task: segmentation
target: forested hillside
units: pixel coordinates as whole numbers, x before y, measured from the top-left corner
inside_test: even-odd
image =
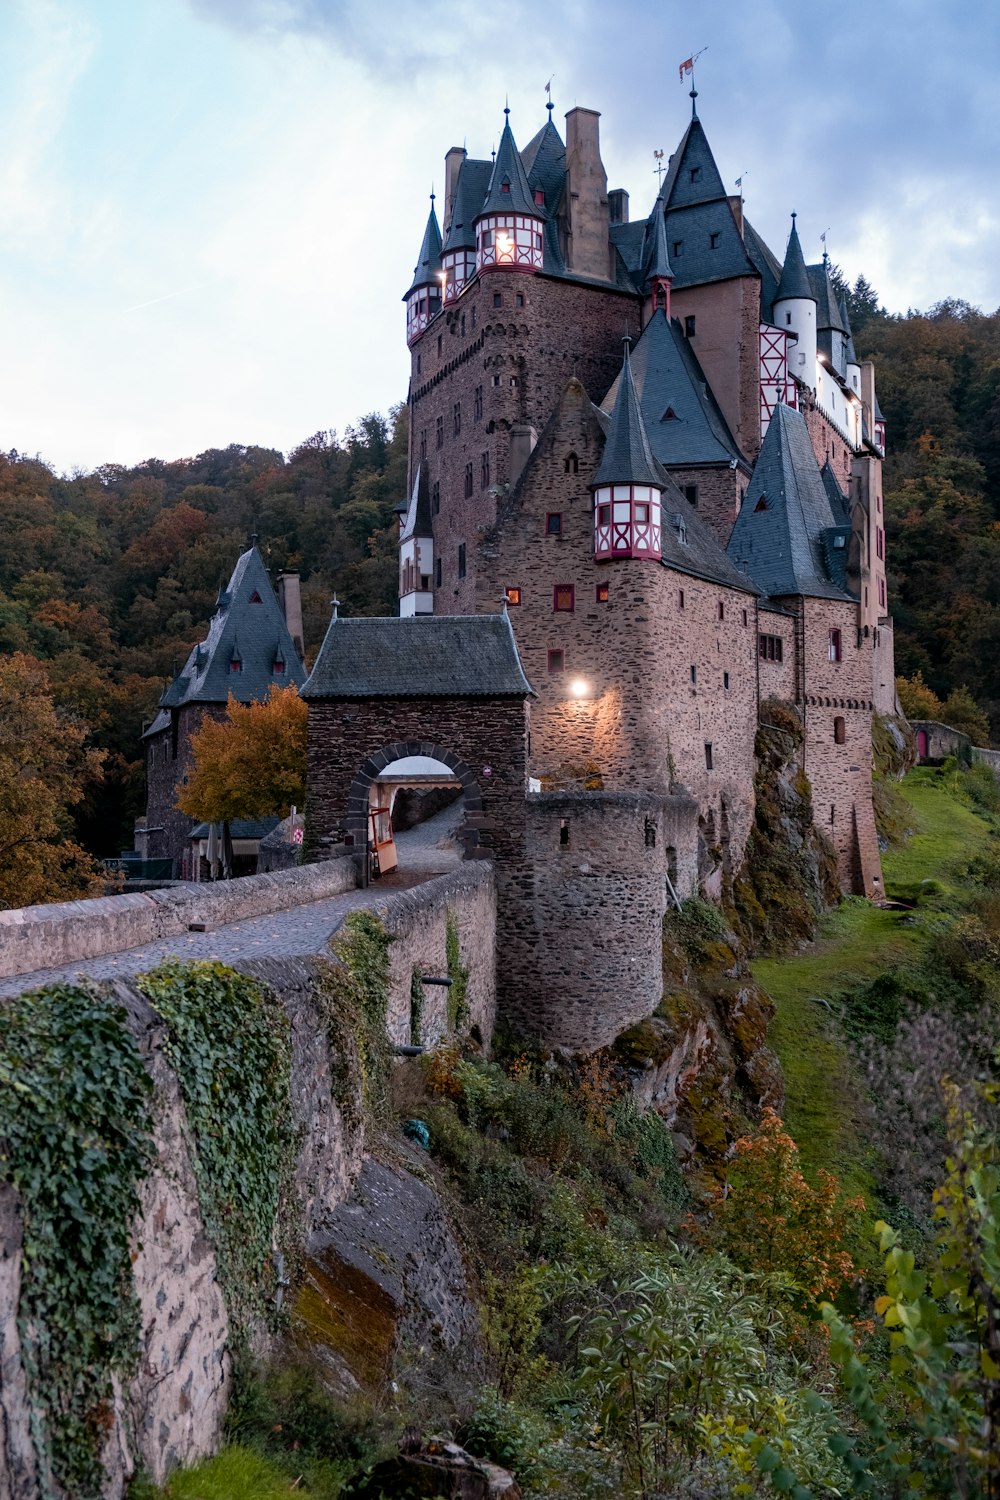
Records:
[[[39,461],[16,453],[0,454],[0,654],[22,652],[45,664],[57,705],[80,719],[106,759],[74,812],[75,831],[89,850],[105,856],[130,843],[133,816],[141,810],[142,776],[139,735],[169,675],[203,631],[236,556],[255,532],[273,572],[297,568],[303,577],[307,649],[315,651],[329,617],[329,597],[335,589],[346,613],[387,613],[395,605],[394,505],[404,498],[407,436],[404,406],[385,418],[372,413],[343,435],[317,433],[286,458],[275,450],[234,445],[182,460],[151,459],[131,469],[108,465],[90,474],[61,478]],[[919,671],[942,698],[964,683],[993,718],[994,735],[1000,734],[1000,313],[987,316],[961,302],[944,302],[928,313],[889,318],[879,307],[877,295],[862,278],[848,291],[858,354],[876,359],[878,389],[889,432],[885,487],[892,606],[897,625],[897,670],[907,677]]]
[[[405,407],[386,418],[373,413],[344,435],[317,433],[286,458],[275,450],[234,445],[173,462],[152,459],[131,469],[109,465],[92,473],[61,479],[40,461],[12,452],[0,456],[0,656],[21,652],[44,663],[58,707],[87,725],[93,746],[106,752],[102,771],[75,810],[76,831],[86,847],[103,856],[131,844],[131,821],[142,808],[141,730],[172,671],[201,636],[237,556],[255,532],[271,571],[301,571],[307,648],[315,650],[329,619],[329,598],[335,589],[349,614],[382,613],[392,609],[397,589],[392,507],[404,496],[406,480]]]

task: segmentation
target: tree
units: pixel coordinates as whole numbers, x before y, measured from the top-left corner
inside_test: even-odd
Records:
[[[990,742],[990,725],[987,716],[978,706],[966,686],[959,686],[953,690],[943,704],[941,717],[942,721],[968,735],[974,745],[981,746],[988,746]]]
[[[921,672],[917,670],[911,678],[896,677],[896,689],[903,712],[908,719],[925,720],[943,722],[943,703],[936,693],[925,683]]]
[[[192,767],[187,784],[181,787],[176,806],[189,816],[209,822],[228,822],[237,818],[259,818],[271,815],[287,816],[291,805],[303,805],[305,797],[307,707],[295,687],[271,686],[269,699],[242,705],[230,695],[225,720],[206,718],[191,738]]]
[[[103,871],[68,834],[71,822],[69,809],[82,801],[88,783],[99,775],[104,755],[86,747],[87,729],[77,719],[57,709],[50,692],[47,674],[41,663],[27,654],[17,653],[0,660],[0,906],[8,908],[74,898],[99,892]]]
[[[725,1189],[718,1192],[707,1229],[696,1230],[698,1237],[727,1254],[737,1264],[749,1270],[785,1276],[805,1299],[834,1298],[855,1269],[844,1244],[865,1204],[861,1199],[845,1200],[836,1176],[820,1168],[817,1187],[812,1187],[801,1171],[797,1146],[775,1111],[765,1108],[758,1131],[740,1138],[733,1144]]]

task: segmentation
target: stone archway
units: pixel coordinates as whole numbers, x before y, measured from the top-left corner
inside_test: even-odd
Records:
[[[366,758],[349,787],[344,825],[346,833],[353,837],[355,844],[363,848],[368,838],[368,812],[372,786],[382,771],[396,761],[419,755],[439,762],[449,768],[459,780],[467,819],[474,821],[483,811],[483,796],[479,780],[462,758],[441,744],[426,740],[392,742]],[[479,840],[474,825],[465,830],[466,854]]]

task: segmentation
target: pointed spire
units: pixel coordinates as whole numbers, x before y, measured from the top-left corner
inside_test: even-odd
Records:
[[[534,197],[509,124],[509,107],[505,107],[505,123],[485,199],[477,217],[490,213],[519,214],[544,219],[545,213],[534,201]]]
[[[629,358],[630,340],[626,339],[623,364],[615,406],[612,414],[602,459],[592,482],[592,488],[616,483],[650,485],[662,491],[663,482],[650,448]]]
[[[426,286],[440,286],[442,237],[435,210],[435,195],[432,190],[430,197],[431,206],[412,282],[406,296],[418,288]]]
[[[795,223],[797,216],[794,211],[791,216],[792,220],[792,227],[788,242],[781,276],[775,299],[776,303],[786,299],[805,299],[817,301],[811,288]]]
[[[692,101],[691,110],[692,108],[692,119],[698,119],[697,112],[696,101],[698,96],[698,92],[693,86],[690,92],[690,97]]]
[[[648,248],[645,284],[647,288],[658,280],[673,280],[673,273],[669,259],[667,244],[664,204],[661,189],[647,224],[647,240]]]
[[[855,364],[859,363],[853,340],[853,336],[846,299],[846,295],[842,294],[839,300],[839,310],[843,327],[847,337],[846,358],[846,364]]]

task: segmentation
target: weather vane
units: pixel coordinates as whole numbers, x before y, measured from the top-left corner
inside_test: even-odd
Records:
[[[665,169],[663,163],[664,151],[661,149],[654,149],[653,154],[657,164],[654,171],[658,178],[659,185],[662,185],[662,176]]]

